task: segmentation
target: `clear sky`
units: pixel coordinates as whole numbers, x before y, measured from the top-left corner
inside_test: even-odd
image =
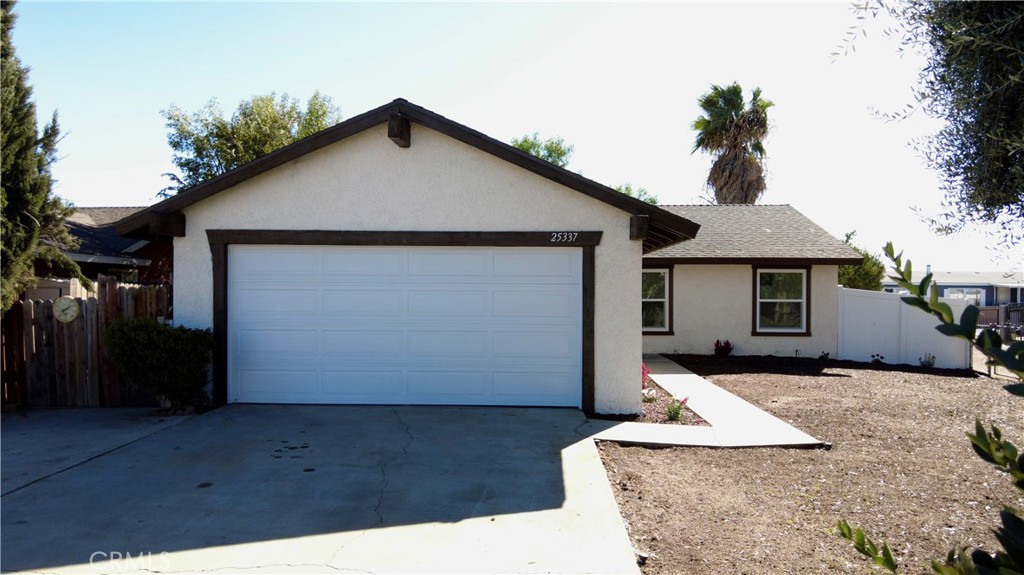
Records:
[[[911,208],[933,215],[940,211],[939,181],[907,143],[936,130],[941,125],[919,113],[898,124],[878,120],[870,110],[897,111],[910,102],[921,58],[897,54],[897,44],[882,35],[884,22],[872,22],[852,53],[832,61],[830,56],[855,20],[846,2],[793,3],[553,4],[391,4],[263,2],[183,3],[57,3],[22,1],[16,7],[15,47],[27,67],[42,121],[57,109],[65,136],[59,148],[57,193],[79,206],[150,205],[167,182],[160,174],[174,170],[161,111],[173,103],[193,112],[215,96],[227,114],[252,95],[283,91],[304,101],[317,89],[332,97],[347,118],[401,97],[503,141],[537,130],[543,137],[558,135],[576,147],[569,168],[610,186],[628,182],[646,188],[664,204],[708,203],[704,183],[712,158],[692,151],[698,97],[712,85],[737,81],[748,91],[757,85],[775,105],[769,113],[773,128],[767,140],[768,187],[761,204],[790,204],[839,238],[856,229],[854,243],[878,254],[889,239],[917,265],[948,271],[1020,271],[1024,266],[1022,246],[991,250],[998,237],[969,231],[945,238],[934,236]]]

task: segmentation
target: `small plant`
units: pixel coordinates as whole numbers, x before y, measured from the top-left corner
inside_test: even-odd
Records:
[[[728,356],[733,350],[733,346],[729,340],[721,341],[723,340],[716,340],[714,346],[714,355],[719,357]]]
[[[830,359],[830,353],[828,352],[823,352],[818,356],[818,360],[827,361]]]
[[[883,355],[879,354],[872,354],[871,357],[871,363],[876,364],[883,364],[884,362],[885,357]]]
[[[688,396],[680,400],[674,398],[666,405],[666,414],[669,421],[678,421],[682,414],[682,410],[688,401]]]
[[[936,361],[936,355],[929,353],[925,353],[924,356],[919,358],[919,362],[920,366],[928,368],[934,368]]]
[[[648,383],[650,379],[649,377],[651,370],[643,362],[641,366],[642,384],[642,401],[645,403],[654,403],[657,399],[657,393],[654,387],[649,385]]]

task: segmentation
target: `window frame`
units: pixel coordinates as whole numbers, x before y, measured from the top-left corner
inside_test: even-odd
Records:
[[[770,336],[807,337],[811,336],[811,266],[788,266],[772,265],[761,266],[753,265],[752,270],[752,336]],[[760,277],[762,273],[800,273],[803,280],[803,300],[762,300],[760,296]],[[802,305],[802,326],[798,328],[782,328],[760,327],[760,306],[763,301],[767,302],[776,301],[800,301]]]
[[[642,268],[641,280],[644,273],[662,273],[665,275],[666,291],[664,298],[656,298],[648,299],[644,298],[641,292],[641,323],[642,335],[674,335],[673,320],[673,316],[672,312],[673,306],[673,269],[670,265],[669,267],[660,267]],[[644,327],[642,324],[643,319],[642,308],[644,302],[664,302],[665,309],[666,325],[662,328],[656,328]]]

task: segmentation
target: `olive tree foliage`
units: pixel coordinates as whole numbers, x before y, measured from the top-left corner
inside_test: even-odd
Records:
[[[885,275],[885,268],[878,256],[852,244],[852,240],[857,231],[852,231],[846,234],[844,242],[864,258],[861,264],[853,265],[840,265],[838,271],[838,283],[847,288],[877,291],[881,291],[883,286],[883,279]]]
[[[768,109],[774,105],[771,101],[762,98],[760,88],[754,88],[749,102],[744,99],[742,87],[737,83],[726,86],[712,85],[710,91],[700,97],[699,104],[703,112],[691,125],[697,132],[693,153],[699,150],[715,155],[707,180],[707,185],[713,190],[716,204],[755,204],[766,188],[764,162],[765,152],[763,141],[769,132]]]
[[[340,110],[333,104],[331,98],[317,91],[308,100],[304,110],[298,100],[283,94],[279,97],[274,93],[256,96],[241,102],[230,118],[225,118],[216,99],[211,99],[204,107],[193,113],[187,112],[174,104],[162,111],[168,130],[168,143],[174,152],[172,160],[181,174],[163,174],[172,180],[171,185],[161,190],[160,195],[166,197],[254,160],[289,144],[332,126],[341,120]]]
[[[53,194],[51,166],[55,163],[60,132],[56,111],[40,133],[37,129],[36,107],[32,99],[32,89],[28,84],[28,68],[23,66],[16,54],[11,35],[16,16],[13,12],[14,2],[4,1],[2,5],[2,42],[0,70],[2,77],[2,94],[0,98],[0,155],[2,159],[2,172],[0,176],[0,236],[2,240],[2,262],[0,273],[3,312],[7,311],[25,289],[33,287],[36,283],[34,264],[38,260],[48,261],[71,272],[88,286],[90,282],[82,275],[78,266],[64,253],[79,245],[68,229],[65,220],[75,209]]]
[[[944,122],[943,128],[933,136],[914,142],[914,147],[941,177],[944,198],[940,214],[927,220],[938,233],[953,233],[970,224],[995,224],[1001,231],[999,241],[1012,244],[1024,238],[1024,39],[1024,2],[973,2],[922,0],[867,0],[853,4],[860,24],[851,27],[844,45],[851,50],[855,39],[865,33],[867,23],[880,13],[889,14],[898,24],[885,32],[900,42],[902,50],[912,50],[924,55],[927,61],[919,74],[913,102],[900,112],[882,115],[888,119],[901,119],[918,109]]]
[[[512,146],[522,151],[542,159],[562,168],[567,168],[575,147],[566,143],[562,137],[555,136],[542,141],[538,131],[521,137],[513,138],[511,142]],[[658,201],[657,197],[641,187],[634,188],[630,182],[614,187],[616,191],[652,204],[656,205]]]
[[[969,305],[957,320],[948,304],[938,301],[938,289],[933,289],[932,274],[927,274],[918,284],[912,281],[912,264],[901,257],[889,242],[885,247],[885,255],[892,262],[894,275],[888,276],[909,293],[902,301],[936,317],[940,322],[936,329],[945,335],[965,339],[988,358],[988,365],[1005,367],[1024,382],[1024,341],[1004,342],[998,332],[990,328],[978,331],[979,308]],[[991,552],[964,546],[950,550],[945,559],[932,561],[932,570],[939,575],[1024,575],[1024,521],[1021,510],[1006,505],[1000,513],[1001,524],[993,531],[1002,548]],[[994,425],[988,430],[980,421],[976,421],[974,432],[966,434],[976,454],[984,460],[1007,474],[1013,485],[1024,494],[1024,456],[1012,442],[1003,439],[1001,430]],[[845,521],[840,521],[838,527],[839,535],[853,542],[855,549],[891,573],[897,573],[898,568],[888,544],[882,543],[881,547],[869,538],[860,527],[853,528]],[[1005,387],[1011,394],[1022,395],[1021,385]]]
[[[563,138],[556,136],[541,141],[538,131],[512,140],[511,146],[563,168],[567,167],[574,150],[574,145],[566,144]]]
[[[616,191],[654,205],[658,205],[658,199],[656,195],[652,194],[645,188],[639,186],[634,189],[631,183],[625,183],[615,187]]]

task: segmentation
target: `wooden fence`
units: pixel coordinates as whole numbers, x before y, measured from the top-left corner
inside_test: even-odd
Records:
[[[153,396],[138,389],[119,378],[116,369],[108,359],[104,333],[106,327],[120,318],[145,317],[163,321],[168,317],[170,302],[170,286],[149,286],[121,285],[113,278],[101,276],[96,284],[96,297],[76,299],[81,311],[75,320],[66,323],[55,320],[52,300],[16,302],[2,319],[2,368],[0,374],[2,385],[2,402],[5,407],[154,406],[159,404]]]

